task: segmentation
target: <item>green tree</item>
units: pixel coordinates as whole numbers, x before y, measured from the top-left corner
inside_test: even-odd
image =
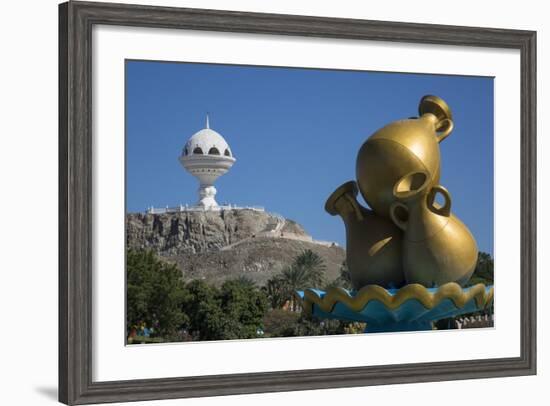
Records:
[[[295,294],[296,290],[302,290],[308,288],[321,288],[323,285],[326,266],[322,258],[317,254],[310,250],[306,250],[295,257],[291,265],[284,268],[282,272],[269,280],[266,285],[265,290],[272,308],[281,308],[285,303],[290,302],[295,311],[297,307],[296,297]]]
[[[186,324],[187,329],[195,339],[206,340],[212,340],[221,339],[224,323],[224,316],[221,308],[220,295],[219,290],[215,287],[207,284],[201,280],[193,280],[186,285],[189,293],[182,305],[182,312],[188,315],[188,320]]]
[[[265,293],[243,278],[239,279],[226,281],[219,289],[213,286],[208,285],[203,281],[197,280],[190,282],[187,286],[189,293],[187,299],[183,304],[183,312],[189,315],[186,327],[196,339],[207,340],[239,339],[256,337],[258,330],[263,328],[262,319],[267,309],[267,299]]]
[[[154,329],[154,335],[163,336],[173,334],[186,319],[186,315],[181,312],[181,305],[187,294],[180,272],[175,265],[162,262],[152,251],[136,250],[127,250],[127,330],[144,323],[148,327]]]
[[[314,285],[310,287],[320,288],[324,282],[324,278],[325,274],[326,266],[323,259],[317,254],[311,250],[307,249],[295,258],[293,265],[294,268],[297,268],[305,271],[307,282]]]
[[[471,286],[480,283],[482,283],[486,285],[490,285],[494,283],[494,261],[490,254],[483,252],[479,252],[477,265],[472,276],[468,282],[467,286]]]
[[[293,291],[300,289],[311,288],[321,288],[324,281],[324,275],[326,267],[322,258],[317,254],[310,250],[306,250],[295,258],[292,264],[284,269],[281,276],[282,279],[289,289]]]
[[[276,275],[276,276],[268,280],[266,284],[262,289],[266,295],[268,299],[269,304],[272,309],[278,309],[284,306],[284,305],[288,299],[288,288],[285,282],[280,275]]]
[[[253,288],[256,287],[256,284],[253,279],[245,275],[240,275],[242,276],[238,276],[235,280],[237,280],[240,284],[249,286]]]
[[[226,281],[222,286],[220,296],[221,302],[221,308],[225,317],[225,322],[223,330],[223,339],[249,338],[257,337],[258,330],[263,330],[263,317],[267,309],[267,298],[263,292],[245,281],[239,279]]]

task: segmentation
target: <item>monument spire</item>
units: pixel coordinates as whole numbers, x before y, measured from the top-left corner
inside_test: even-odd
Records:
[[[206,118],[206,129],[210,129],[209,120],[209,114],[207,111]]]

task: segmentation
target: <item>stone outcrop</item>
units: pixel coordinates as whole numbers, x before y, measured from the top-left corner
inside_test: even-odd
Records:
[[[159,214],[132,213],[127,215],[126,222],[127,247],[132,248],[153,250],[164,259],[177,264],[186,278],[193,279],[199,278],[218,284],[227,279],[245,276],[262,285],[270,278],[292,262],[295,256],[309,248],[322,257],[326,265],[327,282],[339,276],[340,267],[345,257],[345,251],[339,246],[315,242],[298,223],[267,212],[252,210],[227,210],[218,212],[185,211]]]

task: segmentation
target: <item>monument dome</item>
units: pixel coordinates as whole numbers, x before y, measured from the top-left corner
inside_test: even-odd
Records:
[[[231,151],[225,139],[217,132],[211,129],[209,125],[209,120],[207,115],[206,124],[206,128],[203,129],[194,134],[187,142],[182,153],[183,156],[200,154],[198,155],[220,155],[232,157]]]

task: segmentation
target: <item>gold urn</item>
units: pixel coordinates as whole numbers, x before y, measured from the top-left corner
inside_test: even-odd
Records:
[[[344,222],[346,230],[346,260],[353,287],[357,290],[364,286],[373,284],[391,288],[397,288],[403,286],[404,278],[402,267],[402,231],[387,219],[379,216],[372,211],[362,207],[356,199],[358,191],[355,181],[349,181],[337,188],[326,201],[325,210],[332,215],[340,215]]]
[[[403,245],[403,268],[407,283],[418,283],[428,287],[436,287],[451,282],[455,282],[462,286],[469,280],[475,269],[478,257],[478,251],[476,241],[467,227],[455,216],[451,212],[451,196],[445,188],[439,185],[431,186],[431,181],[427,172],[421,171],[407,174],[394,185],[393,194],[397,201],[393,203],[390,209],[390,214],[393,221],[397,226],[404,230]],[[444,198],[443,206],[436,204],[434,199],[439,192]]]
[[[330,215],[341,215],[346,227],[346,259],[353,286],[357,291],[367,285],[380,285],[384,287],[399,287],[404,284],[420,284],[429,288],[453,282],[463,285],[469,280],[477,265],[478,251],[476,241],[469,230],[451,211],[451,197],[448,191],[439,184],[441,161],[439,143],[453,131],[452,113],[446,103],[440,97],[429,95],[423,97],[419,104],[419,118],[395,121],[375,132],[360,148],[356,163],[357,183],[351,180],[338,188],[329,196],[324,208]],[[362,206],[355,200],[359,190],[372,211]],[[436,194],[441,194],[446,202],[441,206],[435,203]]]
[[[453,130],[452,114],[446,103],[440,97],[428,95],[422,98],[419,105],[419,118],[395,121],[377,131],[363,144],[358,153],[356,165],[356,176],[360,192],[367,203],[378,215],[389,217],[390,205],[396,200],[392,193],[393,187],[397,181],[407,174],[416,171],[423,171],[428,174],[430,185],[438,184],[440,177],[440,154],[439,143],[447,137]]]

